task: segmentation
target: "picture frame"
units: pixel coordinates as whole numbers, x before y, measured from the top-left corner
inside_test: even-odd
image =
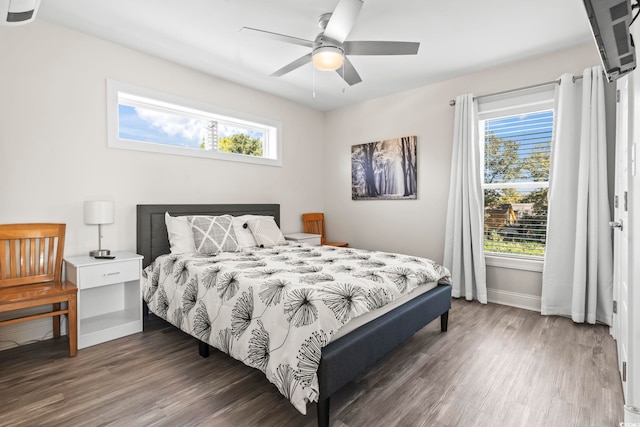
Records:
[[[352,200],[396,200],[417,199],[417,136],[407,136],[351,146],[352,178]]]

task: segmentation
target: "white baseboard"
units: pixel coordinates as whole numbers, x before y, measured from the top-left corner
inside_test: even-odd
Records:
[[[540,312],[541,310],[541,300],[540,296],[533,295],[488,288],[487,291],[487,298],[489,302],[504,305]]]

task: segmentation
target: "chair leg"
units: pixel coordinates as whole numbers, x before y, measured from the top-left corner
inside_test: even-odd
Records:
[[[77,352],[77,305],[76,294],[69,295],[68,304],[67,327],[67,333],[69,341],[69,356],[72,357],[76,356]]]
[[[58,315],[52,317],[53,323],[53,337],[58,339],[61,335],[60,325],[61,321],[61,317],[62,316]],[[54,303],[53,306],[53,311],[60,311],[61,307],[61,303]]]

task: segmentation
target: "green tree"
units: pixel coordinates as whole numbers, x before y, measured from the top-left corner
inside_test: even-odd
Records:
[[[546,217],[548,206],[548,188],[542,188],[530,192],[530,193],[522,198],[521,203],[534,203],[534,211],[536,215],[545,215]]]
[[[550,161],[549,142],[537,144],[533,147],[531,156],[522,160],[522,167],[528,174],[531,180],[537,182],[549,180]]]
[[[501,138],[492,133],[487,133],[484,147],[485,151],[484,155],[485,167],[485,183],[496,183],[512,181],[522,177],[523,165],[518,153],[519,147],[519,142],[512,140]],[[504,204],[517,203],[521,200],[521,195],[515,189],[487,189],[484,194],[485,202],[485,206],[496,206]]]
[[[517,189],[509,188],[503,188],[500,195],[497,205],[509,204],[520,203],[522,199],[522,195]]]
[[[523,160],[523,168],[527,173],[532,181],[539,182],[549,181],[550,161],[549,142],[534,145],[531,155]],[[522,203],[534,203],[534,208],[535,216],[546,215],[548,207],[548,189],[542,188],[531,192],[523,198]]]
[[[484,202],[485,206],[498,206],[501,195],[501,191],[496,189],[485,189],[484,194]]]
[[[235,134],[231,136],[218,139],[218,147],[219,151],[256,156],[263,156],[263,151],[262,142],[257,138],[252,138],[245,134]]]
[[[511,181],[522,177],[522,173],[523,165],[518,154],[519,144],[517,141],[500,138],[491,133],[487,133],[485,143],[485,183],[491,183]]]

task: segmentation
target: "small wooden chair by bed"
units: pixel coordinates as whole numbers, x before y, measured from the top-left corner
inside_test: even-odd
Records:
[[[0,225],[0,313],[35,307],[52,305],[52,310],[43,313],[29,314],[0,321],[0,326],[48,317],[53,317],[53,332],[54,338],[60,337],[60,322],[62,314],[67,316],[67,332],[69,343],[69,356],[75,356],[77,352],[77,312],[76,308],[77,288],[73,283],[61,281],[66,224],[34,223],[32,224],[8,224]],[[61,303],[67,303],[64,309]]]
[[[324,217],[324,213],[306,213],[302,214],[302,218],[304,230],[305,233],[314,234],[321,234],[321,245],[333,246],[340,247],[348,247],[348,243],[344,242],[326,242],[326,234]]]

